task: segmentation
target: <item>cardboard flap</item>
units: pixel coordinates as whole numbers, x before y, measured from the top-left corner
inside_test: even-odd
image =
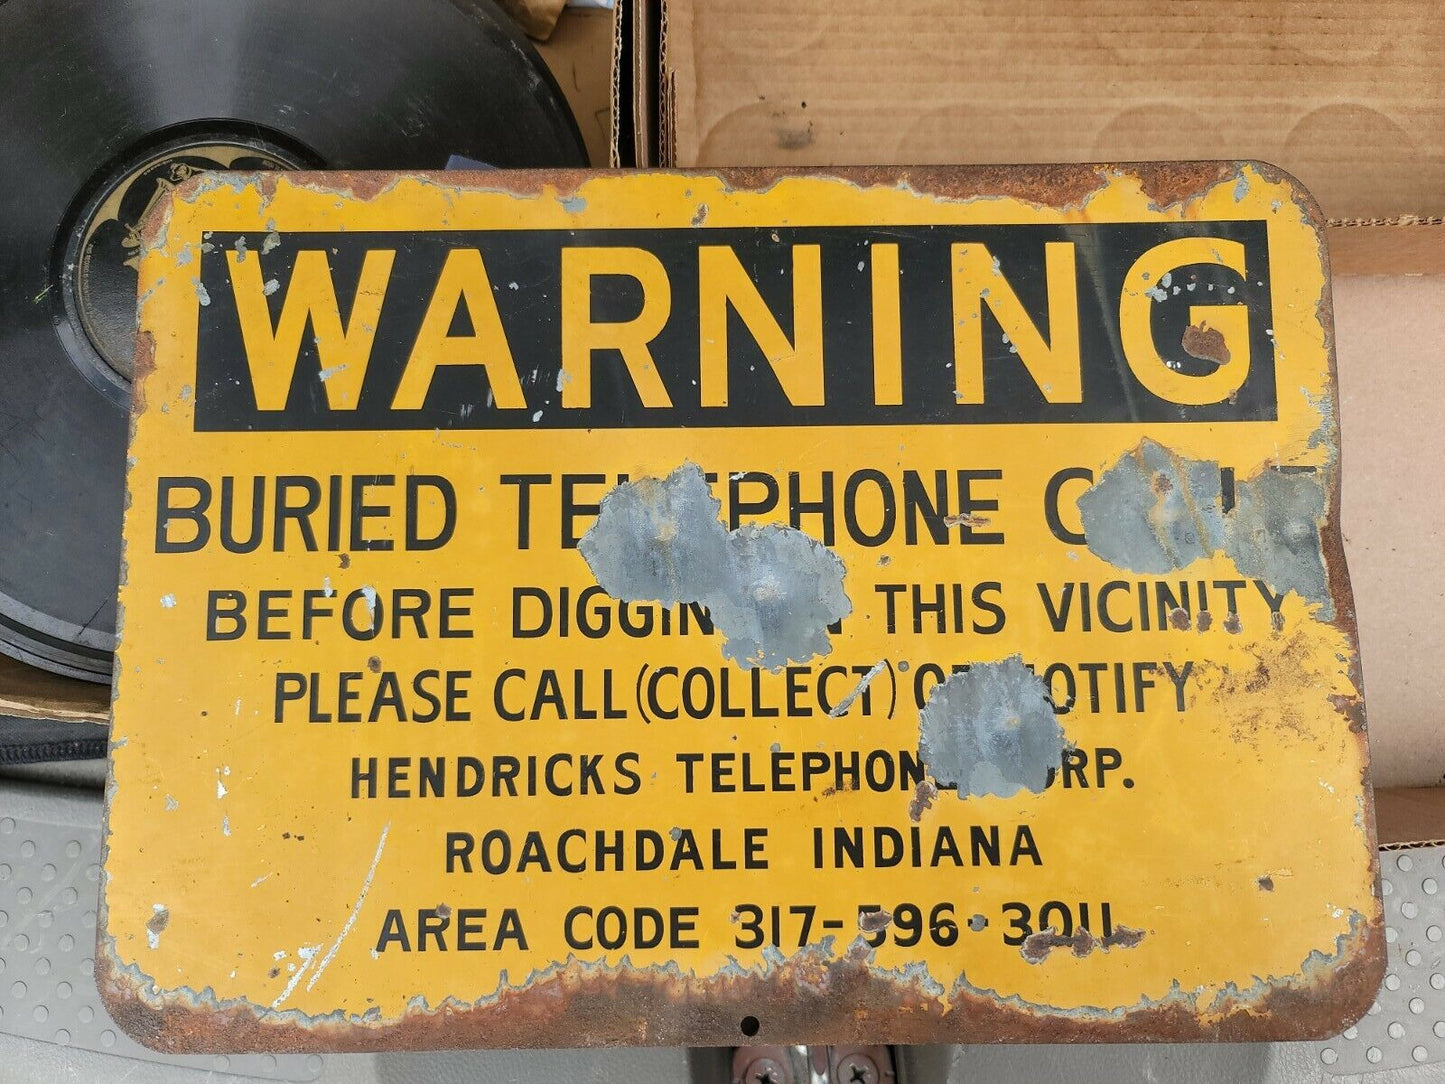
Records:
[[[1294,172],[1333,218],[1370,219],[1445,214],[1445,25],[1429,0],[1374,4],[1296,5],[1264,0],[1239,0],[1227,7],[1120,0],[1081,4],[1066,0],[940,4],[924,0],[804,0],[784,6],[762,0],[667,0],[664,46],[665,164],[682,166],[1068,162],[1256,158]]]

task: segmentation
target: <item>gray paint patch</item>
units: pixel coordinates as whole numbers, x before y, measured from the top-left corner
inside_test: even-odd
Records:
[[[1016,656],[1000,662],[977,664],[934,687],[920,717],[920,756],[940,785],[956,786],[959,798],[987,795],[1010,796],[1025,788],[1038,794],[1046,788],[1049,770],[1059,767],[1066,741],[1043,682]]]
[[[1323,603],[1325,620],[1333,619],[1334,609],[1328,588],[1321,541],[1321,523],[1327,511],[1324,484],[1317,473],[1290,473],[1268,470],[1238,487],[1236,508],[1233,514],[1235,526],[1228,551],[1244,576],[1262,579],[1280,591],[1293,590],[1309,601]]]
[[[1140,573],[1159,574],[1177,570],[1222,548],[1224,533],[1220,472],[1218,466],[1186,459],[1147,439],[1102,475],[1077,501],[1090,550],[1111,563]]]
[[[617,486],[602,500],[599,517],[579,542],[579,549],[602,588],[612,597],[629,601],[695,602],[726,590],[728,562],[728,538],[719,518],[721,506],[699,468],[687,463],[665,479],[645,478]]]
[[[1318,472],[1268,469],[1235,485],[1235,506],[1226,514],[1219,464],[1185,458],[1149,439],[1117,461],[1077,502],[1090,551],[1117,567],[1144,574],[1167,574],[1220,551],[1231,558],[1244,576],[1261,579],[1280,592],[1294,591],[1307,601],[1322,605],[1321,618],[1332,621],[1335,607],[1329,594],[1321,542],[1321,524],[1326,512],[1325,480]]]
[[[579,549],[603,590],[622,601],[656,601],[670,604],[699,603],[707,607],[717,628],[727,637],[722,653],[744,668],[780,669],[790,661],[803,662],[832,650],[827,627],[849,615],[853,607],[844,590],[845,565],[833,551],[796,529],[772,525],[728,531],[719,518],[721,507],[699,466],[687,462],[665,479],[646,478],[616,486],[602,501],[598,519],[580,541]]]

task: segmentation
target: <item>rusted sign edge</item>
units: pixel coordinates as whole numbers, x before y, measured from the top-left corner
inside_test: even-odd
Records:
[[[1246,990],[1228,990],[1204,1011],[1182,990],[1120,1010],[1056,1009],[973,988],[962,978],[943,1007],[940,987],[911,975],[873,969],[861,939],[836,956],[831,945],[810,947],[754,970],[700,977],[673,967],[619,968],[570,959],[475,1003],[411,1004],[400,1019],[277,1011],[246,1001],[221,1003],[208,991],[163,990],[137,967],[121,963],[110,935],[103,880],[95,970],[102,1001],[127,1033],[154,1050],[170,1053],[408,1050],[483,1047],[530,1048],[623,1045],[731,1045],[743,1040],[742,1021],[758,1024],[748,1041],[809,1043],[1266,1041],[1317,1039],[1335,1035],[1365,1013],[1383,979],[1386,948],[1382,912],[1350,914],[1350,933],[1340,937],[1333,955],[1314,952],[1293,975],[1264,978]],[[752,168],[664,171],[672,175],[718,178],[734,190],[761,192],[788,178],[834,179],[859,187],[903,188],[948,202],[1011,198],[1058,209],[1078,207],[1120,175],[1134,177],[1159,212],[1254,172],[1267,181],[1286,185],[1316,240],[1325,280],[1317,306],[1332,390],[1339,387],[1323,216],[1312,196],[1289,174],[1265,163],[1239,161],[1066,166],[868,167],[828,170]],[[1360,826],[1379,903],[1377,836],[1371,791],[1358,632],[1340,525],[1340,443],[1337,399],[1321,403],[1322,435],[1334,450],[1320,543],[1336,626],[1352,648],[1348,676],[1362,696],[1333,702],[1359,749],[1363,769]],[[607,171],[557,170],[443,174],[286,174],[286,183],[369,203],[404,177],[457,189],[533,195],[550,190],[560,198]],[[154,343],[144,332],[138,345],[132,427],[145,408],[144,379],[154,367]],[[157,207],[143,227],[143,254],[163,242],[172,204]],[[191,200],[212,186],[238,183],[234,175],[203,175],[181,186],[174,201]],[[244,179],[269,199],[281,178],[273,174]]]
[[[830,958],[817,949],[803,950],[769,970],[701,979],[667,967],[637,970],[578,963],[479,1003],[445,1002],[433,1008],[415,1007],[399,1020],[383,1021],[337,1015],[308,1017],[298,1011],[260,1012],[248,1003],[227,1003],[181,991],[154,992],[146,979],[103,953],[97,957],[97,981],[106,1007],[126,1032],[151,1049],[166,1053],[259,1052],[281,1053],[503,1047],[734,1045],[746,1041],[766,1043],[1091,1042],[1266,1041],[1329,1037],[1355,1021],[1376,994],[1383,964],[1383,929],[1360,921],[1335,956],[1307,960],[1301,976],[1273,980],[1223,998],[1207,1022],[1184,991],[1121,1011],[1052,1011],[968,988],[955,992],[953,1006],[944,1010],[936,993],[903,976],[873,971],[861,941],[844,956]],[[759,1023],[757,1034],[745,1040],[739,1024],[748,1019]]]

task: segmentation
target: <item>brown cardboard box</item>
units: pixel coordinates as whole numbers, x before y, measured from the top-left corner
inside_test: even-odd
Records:
[[[1438,376],[1445,350],[1445,241],[1437,238],[1434,274],[1352,274],[1346,261],[1337,257],[1334,290],[1343,462],[1342,523],[1358,618],[1375,784],[1380,787],[1435,786],[1445,781],[1445,711],[1440,708],[1436,672],[1445,651],[1445,574],[1439,570],[1445,534],[1445,504],[1439,497],[1442,448],[1438,435],[1445,410],[1445,391]],[[1397,233],[1421,227],[1366,227],[1374,240],[1372,258],[1389,259]],[[1442,804],[1439,835],[1445,836],[1445,808]],[[1332,243],[1344,230],[1330,230]]]
[[[596,168],[614,164],[614,72],[617,68],[617,9],[569,7],[563,10],[547,40],[533,43],[561,88],[576,118],[587,148],[590,163]]]
[[[1249,158],[1270,161],[1294,173],[1335,219],[1370,220],[1445,215],[1445,25],[1433,0],[1318,0],[1306,4],[1269,0],[1031,0],[793,0],[650,0],[661,5],[663,165],[782,165],[1066,162]]]
[[[6,715],[25,718],[104,722],[108,721],[111,689],[107,686],[54,675],[0,655],[0,716]]]
[[[1430,787],[1377,789],[1375,793],[1375,812],[1379,844],[1383,849],[1445,843],[1445,786]]]
[[[782,6],[761,0],[642,0],[662,35],[658,97],[660,162],[675,166],[966,163],[1263,158],[1296,174],[1330,216],[1343,440],[1343,527],[1357,601],[1376,785],[1425,788],[1445,782],[1445,716],[1436,693],[1435,668],[1445,652],[1444,502],[1437,498],[1445,453],[1437,435],[1445,409],[1445,225],[1445,26],[1430,0],[1194,3],[1127,0],[805,0]],[[1445,838],[1444,788],[1410,803],[1436,817],[1433,831],[1382,811],[1382,839],[1401,844],[1412,831]],[[1382,810],[1395,808],[1393,792],[1382,796]]]

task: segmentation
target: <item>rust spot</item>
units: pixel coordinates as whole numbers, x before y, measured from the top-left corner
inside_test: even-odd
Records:
[[[891,188],[905,187],[923,195],[952,200],[970,200],[981,195],[1010,197],[1048,206],[1079,206],[1106,185],[1108,168],[1094,165],[1037,166],[982,166],[961,170],[955,167],[924,166],[903,168],[888,166],[859,167],[803,171],[802,176],[842,178],[860,188],[877,187]],[[771,166],[767,167],[713,167],[696,173],[721,178],[729,187],[738,190],[765,189],[801,174],[796,167]],[[1147,177],[1180,169],[1173,163],[1166,167],[1147,165],[1129,167],[1147,189]],[[1227,168],[1217,179],[1223,180],[1232,170]],[[570,175],[560,172],[547,177],[565,177]],[[1205,164],[1217,172],[1218,164]],[[515,174],[508,173],[509,188]]]
[[[168,909],[162,907],[154,912],[146,924],[147,931],[158,936],[168,928],[170,916]]]
[[[1242,623],[1238,612],[1231,612],[1226,617],[1223,623],[1223,627],[1225,631],[1233,635],[1237,635],[1241,633],[1242,629]]]
[[[308,174],[288,174],[288,183],[298,188],[306,188],[319,192],[346,195],[357,201],[369,202],[395,185],[399,175],[393,173],[364,172],[345,171],[328,174],[323,178]],[[274,192],[276,180],[267,178]],[[431,180],[423,175],[424,182]]]
[[[1126,949],[1135,947],[1143,940],[1145,933],[1141,930],[1120,926],[1099,942],[1099,946],[1106,950],[1117,947]]]
[[[1209,610],[1201,610],[1196,617],[1196,626],[1198,631],[1202,633],[1207,632],[1212,627],[1213,617]]]
[[[431,1011],[366,1025],[332,1016],[306,1022],[244,1004],[200,1005],[176,992],[150,993],[151,979],[118,970],[110,950],[96,954],[96,978],[105,1006],[125,1031],[149,1048],[166,1053],[266,1050],[272,1053],[390,1051],[470,1047],[539,1048],[614,1045],[732,1045],[740,1018],[750,1015],[767,1022],[768,1031],[797,1043],[871,1043],[885,1030],[895,1043],[953,1042],[1256,1041],[1329,1037],[1349,1026],[1372,1001],[1385,971],[1383,918],[1368,919],[1343,947],[1339,961],[1303,979],[1282,980],[1257,994],[1223,999],[1217,1013],[1202,1017],[1181,1001],[1134,1006],[1105,1018],[1051,1014],[962,988],[946,1008],[931,989],[869,969],[869,946],[859,937],[842,958],[800,952],[768,976],[752,973],[705,977],[653,969],[624,972],[599,967],[571,968],[475,1005],[447,1004]]]
[[[1328,699],[1333,708],[1348,720],[1348,729],[1351,733],[1362,734],[1366,731],[1366,719],[1363,700],[1357,696],[1348,696],[1337,694],[1331,694]]]
[[[858,926],[861,931],[868,934],[878,933],[886,929],[892,924],[893,918],[892,913],[886,910],[880,910],[871,912],[861,913],[858,918]]]
[[[351,565],[351,556],[347,553],[341,553],[338,557],[339,566],[343,570],[349,569]]]
[[[703,226],[707,218],[709,209],[707,203],[701,203],[691,220],[691,224],[694,228]]]
[[[1120,926],[1101,939],[1095,938],[1089,930],[1080,928],[1070,936],[1059,934],[1053,927],[1028,935],[1020,949],[1020,953],[1027,962],[1034,964],[1042,963],[1055,948],[1068,948],[1076,958],[1082,958],[1097,950],[1109,951],[1114,948],[1135,948],[1145,937],[1144,931]]]
[[[263,202],[268,203],[273,199],[278,189],[280,181],[280,173],[275,171],[263,171],[256,177],[255,186],[262,196]]]
[[[147,330],[143,330],[138,333],[133,364],[132,399],[130,420],[131,426],[130,439],[134,439],[134,422],[147,408],[145,389],[146,380],[155,368],[156,343],[153,334]]]
[[[1079,207],[1108,184],[1110,174],[1129,173],[1156,207],[1163,208],[1201,197],[1210,188],[1238,175],[1245,162],[1194,162],[1146,163],[950,167],[946,166],[820,168],[800,171],[796,166],[734,167],[674,171],[685,176],[716,177],[735,190],[763,190],[796,177],[838,178],[861,188],[903,186],[924,195],[953,200],[1004,197],[1064,209]],[[566,197],[594,178],[592,172],[572,169],[550,170],[531,169],[480,173],[413,173],[424,182],[456,188],[506,192],[521,196],[553,192]],[[390,188],[397,178],[394,173],[339,172],[322,175],[301,173],[260,174],[255,181],[268,202],[280,183],[367,201]],[[1284,174],[1259,162],[1247,163],[1269,182],[1288,181]],[[1313,202],[1292,184],[1297,201],[1315,221],[1322,221]],[[805,130],[786,134],[811,142],[814,134]]]
[[[1261,660],[1256,662],[1255,669],[1244,680],[1244,689],[1251,694],[1261,693],[1269,687],[1271,679],[1271,674],[1267,665]]]
[[[913,798],[908,806],[908,815],[915,824],[920,821],[923,814],[931,808],[938,794],[937,786],[930,779],[924,779],[917,784]]]
[[[279,967],[272,967],[268,973],[268,977],[273,978],[273,979],[279,977],[280,973]]]
[[[379,673],[381,669],[381,659],[377,656],[373,656],[368,659],[367,666],[372,673]]]
[[[964,527],[972,529],[981,529],[990,526],[990,520],[986,517],[968,513],[960,513],[945,517],[944,522],[949,527]]]
[[[1202,324],[1197,327],[1191,325],[1186,327],[1183,333],[1182,344],[1184,351],[1194,358],[1213,362],[1220,365],[1228,364],[1231,356],[1222,331]]]
[[[1285,631],[1273,644],[1267,656],[1249,658],[1234,666],[1200,662],[1196,668],[1204,684],[1212,690],[1209,695],[1216,703],[1233,704],[1247,693],[1238,710],[1229,712],[1228,723],[1234,741],[1252,743],[1264,731],[1286,731],[1302,737],[1307,733],[1308,725],[1302,705],[1317,686],[1308,634],[1299,627]],[[1348,697],[1339,699],[1330,696],[1329,702],[1345,713],[1347,720],[1358,716],[1363,727],[1363,707],[1358,714],[1350,711]],[[1258,706],[1248,709],[1249,702]]]
[[[1257,885],[1262,891],[1271,892],[1274,890],[1274,881],[1268,874],[1257,878]]]
[[[1191,621],[1189,613],[1181,607],[1177,607],[1171,611],[1169,619],[1171,627],[1180,631],[1188,631],[1191,627]]]
[[[1058,932],[1053,927],[1027,936],[1020,949],[1020,953],[1027,962],[1034,964],[1042,963],[1055,948],[1068,948],[1076,957],[1085,957],[1096,947],[1096,941],[1087,930],[1081,929],[1066,937]]]
[[[1274,632],[1282,632],[1285,627],[1285,618],[1282,612],[1276,612],[1271,614],[1271,625]]]
[[[436,915],[442,918],[449,918],[452,913],[452,908],[447,903],[439,903],[435,909]]]
[[[1163,208],[1194,198],[1207,188],[1224,182],[1237,173],[1243,163],[1213,162],[1183,162],[1126,166],[1127,171],[1137,174],[1141,189],[1156,207]]]
[[[1151,488],[1158,495],[1162,496],[1173,490],[1173,483],[1167,474],[1160,472],[1153,475],[1151,482]]]

